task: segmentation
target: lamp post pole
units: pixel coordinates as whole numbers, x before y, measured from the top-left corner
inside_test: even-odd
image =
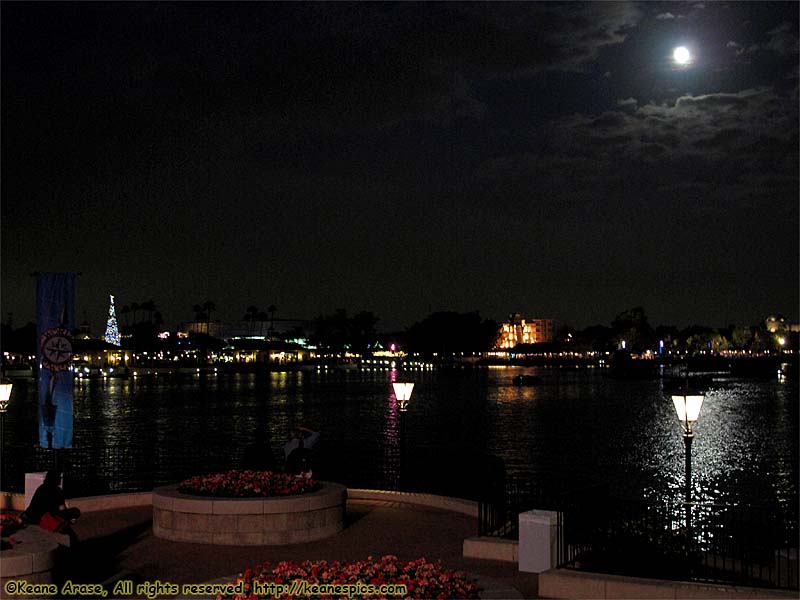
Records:
[[[413,391],[414,383],[406,382],[393,382],[393,387],[398,404],[400,416],[400,457],[399,480],[399,486],[403,491],[405,482],[404,471],[406,464],[406,415],[408,404]]]
[[[688,377],[683,387],[675,391],[671,395],[678,419],[683,429],[683,436],[685,448],[685,503],[687,532],[691,535],[691,504],[692,500],[691,465],[692,458],[691,453],[692,443],[694,438],[693,426],[698,420],[704,397],[701,392],[689,390]]]
[[[4,421],[12,390],[13,384],[9,383],[0,383],[0,445],[5,445],[4,430]]]
[[[405,472],[407,460],[406,433],[407,409],[401,409],[399,414],[400,422],[400,464],[398,482],[399,491],[405,491],[407,480],[406,472]]]
[[[684,432],[683,436],[685,447],[685,482],[686,486],[685,491],[685,504],[687,531],[691,531],[691,515],[692,487],[691,481],[692,473],[691,465],[692,461],[691,451],[694,434],[690,431]]]

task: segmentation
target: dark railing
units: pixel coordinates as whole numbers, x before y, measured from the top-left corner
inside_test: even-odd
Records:
[[[0,488],[5,492],[24,492],[24,473],[45,471],[57,467],[63,472],[64,490],[68,497],[147,491],[159,486],[173,483],[195,475],[218,472],[245,467],[246,445],[206,443],[201,445],[171,446],[169,450],[150,448],[118,446],[99,448],[77,448],[56,451],[34,446],[4,445],[0,465]],[[328,448],[320,448],[315,458],[314,471],[316,478],[338,481],[350,487],[364,487],[380,489],[397,489],[396,475],[381,470],[383,457],[361,452],[356,448]],[[283,450],[273,449],[273,463],[276,470],[284,470]],[[356,473],[352,468],[355,459],[360,467]]]
[[[479,536],[499,537],[513,539],[518,538],[518,517],[520,513],[538,507],[533,497],[531,482],[524,480],[510,480],[505,483],[504,493],[492,495],[486,495],[478,502],[479,516]]]
[[[703,504],[686,504],[682,502],[648,502],[595,497],[591,499],[581,498],[564,505],[558,512],[558,561],[560,567],[631,576],[790,589],[798,589],[800,578],[797,563],[798,532],[796,518],[792,521],[781,515],[781,511],[762,507]]]
[[[551,483],[532,485],[531,481],[512,479],[506,482],[505,494],[484,497],[479,503],[479,535],[518,539],[519,514],[533,508],[556,511],[558,518],[557,554],[559,567],[630,576],[789,589],[800,588],[800,572],[798,568],[798,531],[796,507],[775,508],[705,504],[686,504],[680,501],[642,501],[616,498],[611,492],[616,486],[596,485],[580,490],[564,491]]]
[[[157,452],[152,448],[134,448],[119,446],[100,448],[75,448],[56,451],[35,446],[4,445],[2,454],[0,484],[4,492],[24,492],[24,473],[29,472],[39,472],[58,467],[63,472],[64,490],[67,497],[75,497],[106,494],[145,491],[195,475],[225,470],[239,466],[243,449],[229,446],[222,447],[209,444],[198,447],[181,447],[173,449],[169,453]]]
[[[571,498],[576,494],[603,496],[609,493],[609,483],[588,483],[578,490],[571,489],[564,480],[544,476],[534,480],[522,477],[512,477],[507,479],[499,492],[483,494],[479,499],[478,505],[479,513],[479,535],[512,539],[518,539],[519,515],[523,512],[534,509],[558,511]]]
[[[196,475],[245,467],[248,444],[225,443],[179,444],[171,440],[159,447],[145,446],[76,447],[72,449],[56,451],[32,445],[4,445],[0,462],[0,489],[5,492],[24,492],[24,473],[45,471],[58,466],[63,473],[64,491],[68,497],[146,491]],[[502,482],[502,461],[480,454],[470,455],[452,448],[432,447],[415,448],[400,458],[398,448],[386,447],[379,450],[359,444],[332,442],[323,440],[313,454],[312,465],[315,478],[338,482],[350,487],[420,492],[476,499],[483,490],[498,490],[498,482]],[[274,469],[281,471],[285,467],[282,447],[272,447]],[[504,496],[501,489],[495,496]]]

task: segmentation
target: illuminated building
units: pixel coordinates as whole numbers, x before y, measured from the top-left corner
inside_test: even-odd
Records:
[[[800,324],[792,323],[779,314],[778,316],[769,316],[765,321],[765,325],[769,333],[790,332],[800,332]]]
[[[509,320],[501,324],[499,333],[495,343],[495,348],[504,349],[511,349],[521,344],[532,344],[549,342],[553,341],[555,333],[555,322],[551,319],[526,319],[518,313],[513,313]]]

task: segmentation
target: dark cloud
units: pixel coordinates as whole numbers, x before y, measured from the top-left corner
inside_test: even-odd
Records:
[[[730,94],[711,94],[695,97],[687,96],[679,98],[676,107],[688,110],[710,110],[714,108],[735,107],[741,108],[747,106],[748,102],[747,96],[752,95],[751,91],[746,91],[742,93]]]
[[[708,138],[700,139],[693,142],[694,147],[700,149],[727,149],[741,140],[746,133],[743,129],[737,128],[720,130]]]
[[[798,53],[798,43],[797,24],[792,25],[786,21],[779,26],[767,32],[768,39],[764,47],[777,53],[783,56],[792,56],[796,57]]]
[[[778,96],[770,89],[762,88],[731,94],[711,94],[698,97],[683,97],[673,104],[644,104],[633,112],[609,111],[595,117],[575,115],[550,123],[543,153],[530,152],[515,158],[494,159],[483,168],[481,176],[495,182],[529,180],[533,195],[544,179],[556,182],[568,179],[599,190],[617,187],[624,178],[637,181],[644,189],[667,193],[678,182],[692,185],[694,190],[703,190],[709,197],[746,195],[745,188],[751,183],[744,176],[756,174],[763,178],[772,172],[771,187],[781,192],[776,202],[794,202],[798,183],[793,163],[797,156],[797,108],[790,99]],[[562,194],[570,196],[573,186],[565,186]],[[566,158],[578,156],[580,160]]]
[[[797,270],[797,3],[525,3],[197,3],[8,3],[3,5],[3,304],[30,307],[24,282],[30,270],[65,269],[83,270],[86,297],[98,299],[87,318],[105,317],[108,290],[129,301],[155,297],[169,322],[189,317],[189,306],[206,297],[216,300],[223,318],[236,318],[248,303],[272,302],[304,317],[340,306],[375,309],[388,322],[411,323],[429,308],[532,310],[582,305],[585,315],[559,315],[580,320],[601,311],[586,289],[605,289],[615,315],[630,294],[650,294],[655,270],[743,274],[778,298],[792,296],[773,282]],[[677,44],[692,46],[697,58],[690,68],[676,68],[669,57]],[[764,213],[781,216],[769,237],[752,224]],[[70,255],[52,255],[40,241],[61,238]],[[710,299],[703,314],[694,315],[689,301],[680,311],[698,321],[716,313]],[[772,261],[764,249],[774,237],[784,261]],[[752,304],[739,312],[787,311],[784,300],[778,308]],[[694,244],[709,259],[695,266]],[[626,282],[609,293],[605,281]],[[682,244],[665,253],[665,239]],[[419,298],[400,297],[404,285]]]
[[[741,45],[736,42],[731,40],[726,45],[727,48],[731,48],[735,53],[738,56],[745,52],[745,50]]]

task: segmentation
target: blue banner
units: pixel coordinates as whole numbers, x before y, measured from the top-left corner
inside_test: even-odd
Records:
[[[72,332],[75,328],[75,314],[74,297],[75,273],[40,273],[37,277],[37,324],[38,344],[37,351],[38,373],[38,397],[39,445],[45,448],[71,448],[73,435],[73,382],[72,359]]]

